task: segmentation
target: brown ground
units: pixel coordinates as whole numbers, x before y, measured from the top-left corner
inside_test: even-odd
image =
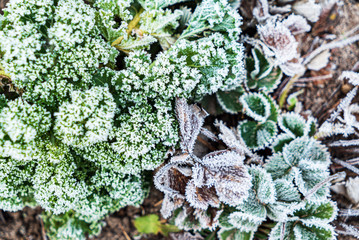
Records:
[[[306,83],[300,82],[296,83],[292,92],[304,89],[304,93],[299,96],[299,100],[303,103],[303,110],[310,110],[315,117],[319,119],[320,122],[324,121],[350,87],[341,81],[337,80],[338,76],[344,70],[351,70],[359,60],[359,48],[357,43],[352,45],[339,49],[335,49],[331,51],[332,55],[331,62],[326,68],[317,72],[311,71],[304,76],[305,78],[323,75],[332,74],[334,76],[326,80],[311,81]],[[159,214],[159,210],[161,206],[159,202],[163,196],[159,191],[152,189],[150,196],[144,202],[140,208],[126,207],[106,218],[106,225],[100,235],[93,239],[104,240],[124,240],[135,239],[159,240],[165,238],[160,235],[156,236],[144,235],[138,238],[138,233],[131,222],[137,217],[153,213]],[[12,213],[0,211],[0,240],[45,240],[46,238],[42,224],[39,215],[42,209],[38,208],[33,209],[26,208],[22,211]],[[304,55],[313,40],[316,36],[322,37],[326,34],[333,34],[340,36],[359,24],[359,4],[346,0],[343,8],[339,8],[336,19],[331,22],[329,20],[316,27],[317,33],[306,36],[300,40],[303,42],[301,50]],[[351,205],[344,197],[334,194],[333,199],[337,201],[339,208],[346,208]],[[359,225],[359,218],[352,218],[348,223],[355,225]],[[355,238],[339,236],[338,239],[343,240],[351,240]],[[3,7],[6,0],[0,0],[0,14]],[[337,151],[332,154],[339,156],[344,153]],[[333,166],[331,170],[337,169],[338,166]],[[342,217],[336,221],[345,221]]]

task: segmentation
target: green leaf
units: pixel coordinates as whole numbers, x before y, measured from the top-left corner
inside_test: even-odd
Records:
[[[241,111],[243,107],[239,100],[239,99],[244,93],[245,92],[243,88],[241,87],[239,87],[232,91],[218,91],[216,94],[216,95],[218,102],[222,108],[224,110],[229,113],[235,114]]]
[[[300,239],[296,239],[293,231],[294,223],[292,222],[288,222],[282,223],[284,222],[278,222],[275,226],[271,231],[269,238],[269,240],[281,240],[281,239],[282,233],[283,231],[283,235],[284,237],[282,239],[289,240],[298,240]]]
[[[252,188],[255,192],[256,198],[256,202],[263,204],[275,203],[276,195],[275,186],[272,179],[271,175],[263,168],[261,167],[252,166],[247,169],[252,177]]]
[[[239,133],[240,131],[241,136],[248,147],[254,149],[261,149],[267,146],[275,136],[277,132],[277,128],[276,124],[272,121],[271,122],[270,120],[263,123],[259,123],[252,121],[243,121],[238,127]]]
[[[181,39],[185,38],[187,39],[195,37],[198,37],[206,31],[214,31],[228,33],[229,37],[235,39],[240,32],[239,26],[241,25],[240,16],[236,12],[226,1],[212,0],[203,0],[200,4],[195,10],[191,18],[187,28],[180,37]]]
[[[328,223],[334,219],[336,212],[336,208],[333,202],[329,201],[318,205],[312,204],[306,204],[300,209],[295,211],[294,214],[295,218],[291,220],[284,223],[278,223],[272,230],[270,236],[269,240],[279,240],[283,229],[283,224],[284,224],[284,239],[301,240],[305,239],[318,240],[335,240],[335,233],[333,227]]]
[[[100,234],[101,230],[105,223],[101,221],[87,222],[80,220],[76,215],[74,211],[70,211],[63,214],[56,215],[50,212],[44,211],[41,215],[47,235],[53,240],[63,240],[67,239],[71,240],[72,239],[85,240],[87,233],[90,237]]]
[[[160,231],[161,225],[158,215],[154,214],[152,214],[145,216],[136,218],[134,221],[134,225],[139,232],[141,233],[145,233],[150,234],[150,233],[154,234],[158,234]]]
[[[261,122],[265,122],[270,115],[271,113],[271,107],[270,103],[266,97],[259,93],[248,93],[250,94],[245,94],[240,97],[240,101],[243,106],[245,113],[250,117],[257,121]]]
[[[268,118],[267,119],[267,120],[271,120],[275,122],[277,122],[278,118],[279,111],[278,110],[279,108],[271,96],[267,94],[263,93],[261,93],[263,97],[264,96],[266,98],[270,105],[270,114]]]
[[[275,185],[277,196],[277,200],[287,202],[299,202],[301,199],[301,197],[297,189],[292,182],[283,179],[279,179],[275,181]]]
[[[308,220],[314,220],[313,222],[320,224],[322,222],[327,223],[333,220],[336,215],[336,211],[337,211],[335,204],[331,201],[327,201],[320,204],[311,204],[307,203],[304,207],[294,212],[294,216],[297,216],[301,218],[301,220],[305,220],[305,224]]]
[[[265,165],[265,169],[271,174],[273,179],[285,178],[290,172],[292,167],[292,165],[286,161],[285,160],[282,154],[274,154]]]
[[[274,68],[272,63],[269,62],[261,52],[259,49],[253,49],[252,52],[253,58],[246,58],[247,76],[247,86],[251,89],[262,90],[266,92],[271,92],[276,88],[280,81],[283,75],[280,68]]]
[[[134,220],[134,224],[138,232],[142,233],[151,234],[155,234],[162,233],[165,237],[166,235],[167,237],[170,232],[178,232],[180,231],[176,226],[167,224],[162,224],[159,220],[159,219],[158,215],[154,214],[150,214],[150,215],[139,217]]]
[[[282,114],[279,120],[279,125],[282,130],[293,137],[299,137],[304,136],[305,132],[306,124],[306,122],[304,118],[298,114],[293,112],[288,113]]]
[[[284,133],[282,133],[277,136],[272,145],[272,148],[274,152],[280,152],[282,151],[284,146],[294,140],[294,138],[288,134]]]
[[[221,229],[218,233],[219,239],[222,240],[252,240],[254,236],[254,232],[246,232],[240,231],[237,229],[223,230]]]
[[[315,240],[333,240],[335,235],[333,229],[329,226],[325,227],[321,227],[311,226],[312,227],[305,226],[301,224],[297,224],[293,229],[296,236],[296,240],[308,239]]]

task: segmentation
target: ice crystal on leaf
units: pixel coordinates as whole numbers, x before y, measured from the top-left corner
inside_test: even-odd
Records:
[[[40,144],[37,140],[42,137],[44,133],[50,129],[51,125],[51,120],[50,113],[43,107],[36,105],[31,105],[23,99],[19,98],[13,101],[8,102],[7,106],[1,110],[0,119],[0,127],[1,125],[0,133],[1,137],[0,144],[0,152],[3,157],[10,157],[19,160],[31,160],[37,157],[40,153],[38,148]]]
[[[56,136],[64,142],[65,144],[77,147],[86,147],[98,142],[106,141],[111,130],[115,113],[116,105],[112,96],[107,88],[95,87],[83,92],[75,91],[71,93],[71,102],[64,102],[59,108],[59,112],[55,113],[56,119],[54,129]]]
[[[197,157],[193,152],[193,147],[199,134],[204,121],[203,120],[206,115],[200,108],[194,105],[188,105],[184,99],[178,99],[176,106],[177,117],[180,123],[181,143],[182,154],[172,157],[169,163],[157,171],[155,178],[155,184],[158,189],[165,193],[165,197],[161,212],[166,217],[171,216],[171,212],[182,206],[186,206],[181,212],[174,216],[176,223],[179,218],[186,218],[188,211],[194,211],[201,228],[212,228],[216,226],[208,223],[215,222],[206,211],[213,211],[218,212],[221,204],[225,203],[231,206],[235,206],[243,202],[247,198],[250,185],[250,177],[243,163],[245,155],[241,153],[241,143],[236,139],[232,137],[232,140],[239,142],[237,144],[228,142],[234,150],[222,150],[209,153],[201,158]],[[222,137],[230,130],[222,125]],[[180,227],[184,224],[180,222]],[[192,224],[197,225],[194,223],[187,223]]]
[[[328,167],[330,163],[329,160],[329,155],[322,145],[321,145],[313,139],[306,137],[300,137],[302,138],[297,138],[286,145],[284,145],[282,153],[278,153],[273,155],[265,166],[266,170],[272,175],[273,179],[286,179],[294,182],[300,193],[305,196],[318,184],[323,181],[329,176]],[[317,202],[323,201],[329,194],[329,189],[325,186],[323,186],[315,193],[311,195],[308,201]]]
[[[294,37],[288,28],[282,22],[276,21],[269,21],[264,25],[258,26],[258,31],[260,38],[263,42],[267,48],[264,48],[264,53],[268,56],[275,56],[277,64],[283,64],[288,61],[298,57],[297,48],[297,43]]]
[[[291,239],[297,240],[304,239],[323,240],[325,239],[332,240],[336,239],[334,229],[329,223],[335,219],[336,215],[336,205],[332,202],[327,201],[319,204],[304,204],[298,209],[294,212],[292,217],[286,222],[279,222],[272,230],[269,238],[270,240]]]

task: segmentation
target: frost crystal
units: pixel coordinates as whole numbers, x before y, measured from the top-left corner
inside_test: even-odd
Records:
[[[77,147],[86,147],[98,142],[106,141],[111,130],[115,113],[116,105],[112,96],[106,88],[95,87],[83,92],[77,91],[73,91],[71,94],[71,102],[64,102],[59,108],[59,112],[55,113],[56,119],[54,129],[55,133],[65,144]]]

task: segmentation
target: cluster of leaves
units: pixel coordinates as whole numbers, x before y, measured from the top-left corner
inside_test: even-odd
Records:
[[[0,96],[0,155],[2,172],[0,176],[0,208],[9,211],[16,211],[27,205],[41,205],[48,213],[46,223],[53,239],[78,238],[98,233],[99,221],[106,215],[127,205],[139,205],[148,192],[145,170],[153,170],[161,164],[168,148],[178,143],[178,126],[174,111],[175,97],[182,97],[199,99],[204,95],[236,88],[242,81],[244,73],[243,48],[237,41],[240,32],[241,18],[227,1],[207,0],[192,4],[192,10],[185,7],[174,10],[171,6],[185,1],[181,0],[164,1],[102,0],[85,1],[81,0],[11,0],[1,17],[0,30],[1,74],[7,76],[15,87],[21,90],[16,97]]]
[[[162,215],[166,218],[172,216],[172,220],[179,227],[186,230],[219,229],[218,236],[222,240],[237,239],[252,239],[263,223],[274,222],[274,226],[269,233],[269,239],[326,239],[335,239],[335,232],[330,223],[335,217],[337,212],[335,203],[329,200],[329,174],[330,156],[325,146],[315,139],[316,130],[316,121],[310,117],[306,119],[294,112],[281,113],[270,93],[279,81],[280,70],[272,66],[259,49],[253,49],[253,59],[247,60],[248,75],[243,85],[231,91],[222,91],[217,93],[217,99],[224,110],[230,113],[241,113],[241,118],[236,129],[230,129],[221,122],[215,124],[219,129],[218,136],[203,127],[205,112],[195,105],[186,105],[182,99],[177,102],[177,116],[180,126],[181,148],[155,175],[155,186],[166,195],[162,206]],[[197,155],[203,152],[196,151],[197,137],[205,138],[216,143],[211,146],[217,146],[219,150],[205,154],[202,158]]]
[[[169,163],[160,169],[156,174],[154,178],[154,185],[165,194],[161,211],[162,215],[168,219],[173,213],[176,225],[184,229],[196,229],[207,228],[214,229],[218,224],[218,218],[222,211],[220,210],[221,202],[233,206],[243,203],[243,199],[247,198],[248,191],[251,186],[250,179],[247,169],[243,164],[245,156],[241,145],[232,150],[231,149],[212,152],[200,158],[194,154],[193,149],[197,138],[200,133],[208,133],[202,126],[207,113],[195,105],[188,105],[184,99],[178,99],[176,106],[177,114],[180,126],[181,138],[181,153],[172,157]],[[233,134],[233,139],[225,139],[229,146],[236,144],[230,141],[236,139]],[[231,131],[222,124],[220,124],[222,131],[229,132]]]

